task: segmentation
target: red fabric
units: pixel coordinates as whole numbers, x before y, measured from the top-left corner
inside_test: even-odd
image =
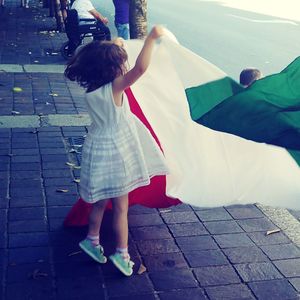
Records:
[[[129,205],[133,205],[138,204],[148,207],[153,208],[164,208],[181,203],[179,200],[171,198],[166,196],[165,192],[166,188],[166,176],[157,176],[152,178],[149,185],[138,188],[130,193],[129,194]],[[79,198],[79,199],[74,205],[64,221],[64,226],[83,226],[88,224],[88,218],[91,208],[91,204],[85,202],[83,199]],[[161,148],[159,141],[136,100],[131,90],[128,89],[125,91],[128,98],[131,110],[143,123],[149,130],[151,134],[157,143]]]

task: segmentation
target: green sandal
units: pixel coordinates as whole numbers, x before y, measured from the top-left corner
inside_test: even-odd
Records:
[[[90,240],[86,239],[79,243],[79,247],[87,254],[92,258],[99,263],[103,264],[107,262],[107,258],[104,255],[104,251],[102,246],[101,245],[93,246]]]
[[[134,261],[133,263],[129,258],[129,261],[125,260],[120,253],[116,253],[110,256],[109,257],[109,258],[116,267],[126,276],[131,276],[133,272]]]

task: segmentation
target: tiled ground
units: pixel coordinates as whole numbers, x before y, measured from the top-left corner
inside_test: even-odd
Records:
[[[212,208],[199,208],[183,205],[160,210],[134,206],[129,211],[130,237],[130,252],[136,264],[134,275],[129,278],[122,277],[110,263],[100,266],[80,252],[77,243],[85,236],[86,228],[66,228],[62,226],[64,218],[78,197],[78,184],[73,180],[79,178],[79,170],[69,167],[65,162],[80,163],[79,155],[73,151],[75,143],[82,141],[86,131],[86,127],[75,126],[69,127],[15,128],[0,129],[0,299],[16,300],[21,299],[72,299],[157,300],[208,299],[212,300],[235,299],[297,299],[300,288],[300,252],[298,247],[290,241],[283,231],[266,236],[266,232],[277,228],[255,205]],[[56,53],[62,43],[66,39],[65,35],[52,32],[55,28],[53,19],[47,18],[47,10],[41,8],[41,4],[32,1],[30,9],[19,8],[18,1],[6,0],[6,7],[0,9],[0,64],[63,64],[64,60]],[[0,116],[20,115],[77,114],[86,111],[82,100],[82,90],[72,83],[66,81],[62,74],[38,73],[10,73],[0,71]],[[101,233],[107,255],[113,251],[113,234],[111,228],[111,214],[107,212]],[[147,268],[143,275],[137,273],[141,263]],[[13,86],[22,88],[22,92],[12,92]],[[56,191],[62,189],[69,190],[64,193]]]

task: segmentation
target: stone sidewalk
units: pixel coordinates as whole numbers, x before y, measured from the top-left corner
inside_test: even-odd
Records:
[[[82,90],[76,84],[66,81],[61,72],[48,72],[49,67],[65,64],[63,60],[57,53],[62,42],[66,40],[64,34],[53,32],[55,28],[53,20],[46,17],[48,12],[37,3],[31,3],[34,7],[27,10],[18,6],[18,2],[6,1],[6,8],[0,8],[0,61],[1,65],[0,78],[0,274],[0,299],[14,300],[25,299],[69,299],[154,300],[175,300],[188,299],[192,300],[255,299],[299,299],[300,283],[300,252],[294,238],[280,224],[280,218],[272,218],[268,211],[255,205],[209,208],[199,208],[183,205],[160,210],[134,206],[129,210],[130,238],[130,252],[135,263],[135,271],[133,277],[125,278],[109,263],[99,266],[80,251],[77,243],[85,236],[86,228],[63,228],[62,223],[66,215],[78,197],[78,184],[81,147],[87,130]],[[113,252],[113,234],[111,230],[111,215],[107,212],[101,233],[106,254]],[[24,72],[24,64],[39,65],[42,69],[38,72]],[[82,117],[83,122],[70,126],[68,119]],[[7,64],[16,64],[22,68],[18,72],[6,71],[14,67]],[[266,236],[267,231],[278,229],[279,225],[280,231]],[[21,92],[13,92],[13,87],[21,87]],[[143,272],[138,272],[142,264],[146,268]],[[27,116],[28,123],[19,119]]]

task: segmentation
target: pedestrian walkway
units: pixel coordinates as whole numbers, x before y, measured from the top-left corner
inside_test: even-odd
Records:
[[[27,9],[19,7],[19,2],[6,0],[6,6],[0,9],[0,218],[0,299],[14,300],[25,299],[47,299],[164,300],[279,299],[299,299],[300,277],[299,222],[285,210],[276,210],[253,205],[209,208],[196,208],[184,204],[166,209],[151,209],[138,206],[131,207],[129,213],[130,235],[130,252],[135,264],[134,275],[128,278],[123,277],[110,263],[100,266],[79,250],[78,243],[86,234],[86,228],[64,228],[61,223],[78,197],[78,185],[81,148],[89,122],[83,100],[83,90],[63,77],[61,66],[65,63],[58,53],[59,47],[66,39],[64,34],[55,32],[55,21],[47,17],[48,13],[38,2],[30,2],[31,8]],[[111,215],[107,212],[101,233],[106,253],[110,255],[113,251],[113,234],[110,227]]]

